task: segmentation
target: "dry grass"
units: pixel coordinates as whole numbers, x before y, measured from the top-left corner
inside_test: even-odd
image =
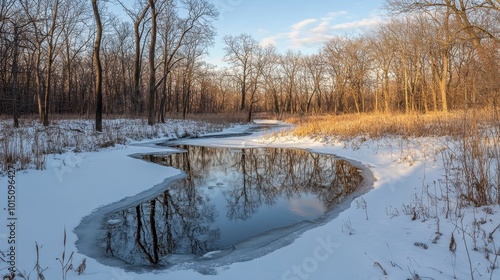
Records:
[[[231,123],[237,123],[246,122],[247,118],[247,112],[236,112],[234,113],[212,113],[188,114],[184,120],[182,113],[167,113],[165,116],[167,124],[171,120],[183,120],[204,121],[212,123],[222,123],[226,124]],[[74,120],[86,120],[92,122],[94,119],[94,115],[64,114],[50,114],[50,123],[57,123],[61,121]],[[124,120],[131,120],[136,121],[142,119],[147,123],[146,119],[140,116],[136,116],[129,114],[112,114],[110,115],[105,115],[103,120],[115,120],[119,119]],[[39,117],[35,114],[22,116],[21,122],[29,122],[38,121]],[[12,117],[8,115],[0,115],[0,121],[12,121]]]
[[[101,134],[94,131],[94,121],[76,118],[69,120],[52,120],[48,127],[43,127],[36,119],[21,119],[21,128],[13,128],[11,120],[0,120],[0,176],[11,166],[19,170],[30,169],[45,169],[45,157],[49,154],[59,154],[69,151],[76,153],[94,151],[120,144],[126,144],[130,142],[156,138],[173,138],[194,137],[211,132],[218,132],[227,127],[227,123],[189,120],[176,120],[170,119],[164,124],[147,125],[147,121],[143,119],[126,119],[104,120],[103,126],[104,130]]]
[[[466,117],[467,113],[458,111],[449,113],[411,114],[356,114],[333,116],[316,116],[297,118],[290,118],[285,121],[298,125],[291,133],[297,136],[314,136],[318,137],[327,136],[338,137],[345,140],[355,138],[361,136],[375,139],[390,136],[415,137],[440,136],[447,136],[460,137],[476,123],[483,125],[490,125],[496,123],[492,113],[487,111],[480,111],[475,114],[474,118],[471,116]]]
[[[334,116],[317,116],[301,118],[291,118],[286,121],[296,124],[296,128],[288,133],[301,137],[315,137],[319,138],[328,137],[339,139],[352,144],[357,139],[379,139],[385,137],[394,137],[406,139],[432,137],[441,137],[440,143],[447,148],[441,151],[445,169],[445,179],[448,190],[456,194],[461,202],[466,205],[481,206],[500,203],[500,121],[498,111],[490,110],[455,111],[450,113],[408,114],[393,115],[389,114],[365,114]],[[404,145],[400,145],[402,150]]]

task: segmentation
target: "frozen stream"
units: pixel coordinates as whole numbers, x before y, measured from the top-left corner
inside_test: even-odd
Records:
[[[367,191],[372,182],[372,174],[360,164],[330,155],[313,153],[305,150],[263,147],[259,148],[227,148],[184,145],[176,141],[171,152],[134,156],[141,159],[182,170],[185,174],[172,178],[167,178],[164,183],[136,196],[101,208],[85,218],[75,231],[79,237],[77,245],[81,252],[106,264],[138,270],[176,266],[180,268],[194,268],[203,273],[212,266],[251,259],[288,244],[299,234],[307,229],[328,221],[345,208],[353,197]]]

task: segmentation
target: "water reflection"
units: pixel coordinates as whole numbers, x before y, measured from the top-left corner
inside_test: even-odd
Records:
[[[178,146],[185,152],[168,155],[146,155],[145,159],[160,164],[177,168],[186,172],[186,179],[175,182],[156,198],[127,209],[108,215],[107,236],[103,245],[106,249],[107,256],[118,258],[135,265],[167,264],[166,257],[173,254],[202,255],[210,251],[227,249],[244,239],[261,234],[274,228],[287,226],[301,221],[317,219],[361,185],[362,179],[359,170],[344,160],[337,159],[329,155],[316,154],[301,150],[267,148],[237,149],[214,148],[193,146]]]

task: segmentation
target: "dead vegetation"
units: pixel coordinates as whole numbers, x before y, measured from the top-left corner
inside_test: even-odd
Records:
[[[462,111],[458,111],[447,113],[437,112],[433,113],[391,114],[380,113],[362,114],[334,115],[326,115],[303,117],[293,117],[285,120],[298,126],[291,133],[298,136],[313,136],[322,137],[326,136],[335,137],[346,140],[362,136],[374,139],[390,136],[415,137],[444,136],[460,137],[474,128],[480,128],[493,125],[498,127],[498,117],[490,110],[475,111],[474,116],[471,116],[472,112]]]
[[[207,121],[208,117],[204,120],[184,120],[172,119],[164,124],[146,125],[146,120],[136,119],[117,119],[104,121],[103,132],[94,132],[94,121],[79,119],[53,120],[48,127],[44,127],[35,120],[21,120],[22,124],[20,128],[14,128],[9,120],[0,120],[0,175],[11,165],[19,170],[32,169],[44,169],[46,164],[46,154],[59,154],[70,151],[77,153],[95,151],[117,145],[123,145],[133,141],[157,138],[171,138],[194,137],[208,133],[220,131],[229,124],[223,121],[224,118],[212,118],[213,121]]]
[[[361,137],[364,141],[371,139],[379,139],[385,137],[397,137],[401,139],[433,137],[439,137],[441,143],[445,148],[441,150],[445,169],[445,182],[449,189],[458,195],[461,204],[479,207],[492,204],[500,204],[500,121],[498,108],[480,110],[455,111],[448,113],[439,112],[424,114],[417,113],[411,114],[356,114],[333,116],[315,116],[299,118],[290,118],[286,120],[297,125],[290,133],[298,137],[329,138],[339,139],[345,142],[354,142]]]

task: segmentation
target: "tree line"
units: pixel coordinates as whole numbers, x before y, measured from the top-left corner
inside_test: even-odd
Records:
[[[275,113],[278,117],[286,114],[386,112],[399,113],[441,111],[490,106],[496,107],[500,90],[500,2],[496,0],[469,1],[465,0],[386,0],[386,9],[389,15],[383,23],[363,34],[348,36],[333,36],[313,55],[291,50],[281,54],[274,46],[263,46],[249,34],[237,34],[224,37],[226,67],[221,69],[205,61],[208,47],[213,43],[216,32],[213,24],[219,13],[213,3],[207,0],[137,0],[132,4],[118,0],[112,2],[128,16],[117,17],[107,10],[109,2],[94,0],[2,0],[0,10],[0,115],[11,115],[17,127],[20,115],[37,114],[44,125],[49,125],[49,114],[73,114],[88,116],[95,114],[97,131],[102,114],[127,115],[148,118],[148,123],[165,122],[165,114],[221,113],[246,112],[249,121],[255,112]]]

